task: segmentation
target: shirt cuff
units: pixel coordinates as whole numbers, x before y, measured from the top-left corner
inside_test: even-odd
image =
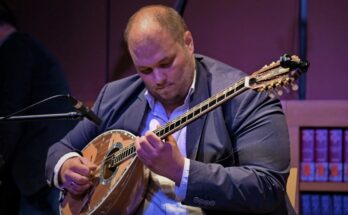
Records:
[[[185,158],[184,165],[183,173],[182,176],[180,186],[175,186],[176,201],[180,202],[184,200],[186,196],[188,181],[189,172],[190,164],[190,160],[187,158]]]
[[[60,186],[59,183],[58,177],[60,169],[61,169],[61,167],[66,160],[72,157],[80,156],[78,157],[82,156],[81,155],[75,152],[71,152],[69,153],[68,153],[62,156],[58,161],[54,168],[54,182],[53,180],[55,187],[57,187],[59,189],[63,190],[63,187]]]

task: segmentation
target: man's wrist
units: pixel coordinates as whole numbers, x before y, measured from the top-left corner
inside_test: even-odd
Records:
[[[175,173],[174,178],[175,180],[174,181],[176,185],[176,186],[180,186],[183,173],[184,169],[185,162],[185,158],[183,156],[181,160],[179,163],[178,167],[174,173]]]
[[[184,158],[184,166],[181,179],[180,178],[180,182],[179,186],[175,186],[176,200],[179,201],[179,202],[184,200],[186,196],[187,189],[188,183],[189,170],[190,166],[190,161],[188,158]]]
[[[54,174],[53,181],[56,188],[62,189],[59,182],[59,176],[60,170],[65,161],[72,157],[81,156],[81,155],[75,152],[70,152],[61,157],[58,161],[54,168]]]

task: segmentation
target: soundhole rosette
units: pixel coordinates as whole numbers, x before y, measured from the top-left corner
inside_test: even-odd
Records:
[[[99,176],[100,174],[100,183],[104,185],[109,183],[114,177],[116,174],[118,170],[118,165],[114,165],[113,162],[114,159],[112,159],[114,154],[118,151],[123,148],[123,147],[122,143],[118,143],[120,142],[113,144],[112,145],[108,152],[105,156],[101,165],[100,171]]]

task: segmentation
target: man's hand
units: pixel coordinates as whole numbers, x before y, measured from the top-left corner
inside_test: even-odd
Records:
[[[152,131],[148,131],[145,135],[141,137],[137,137],[135,144],[137,154],[139,158],[143,163],[146,166],[152,171],[160,175],[168,178],[175,182],[178,187],[181,181],[182,176],[184,167],[184,157],[182,156],[174,138],[171,135],[167,137],[164,144],[159,137],[155,135]]]
[[[60,184],[71,193],[75,195],[80,195],[86,192],[93,184],[91,180],[94,172],[97,166],[92,163],[87,159],[82,157],[72,157],[65,161],[61,168],[59,172],[59,184]]]

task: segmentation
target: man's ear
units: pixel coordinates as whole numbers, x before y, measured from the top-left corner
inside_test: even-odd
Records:
[[[194,46],[193,39],[192,35],[190,31],[186,31],[184,34],[184,43],[185,45],[190,51],[192,54],[194,51]]]

